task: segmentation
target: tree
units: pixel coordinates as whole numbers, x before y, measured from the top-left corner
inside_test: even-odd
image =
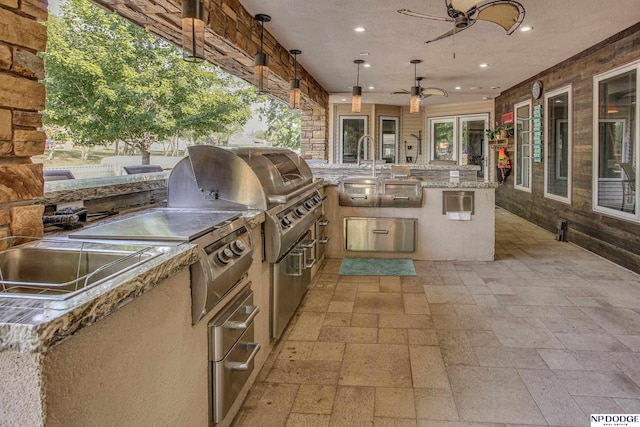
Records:
[[[260,118],[266,118],[267,127],[264,138],[275,146],[291,148],[292,149],[299,149],[301,138],[301,124],[300,113],[296,113],[289,111],[287,104],[281,101],[268,98],[259,110]]]
[[[68,0],[63,7],[61,16],[50,15],[48,23],[48,41],[47,52],[43,54],[45,62],[47,102],[43,117],[45,125],[57,125],[67,129],[69,138],[77,145],[90,146],[121,141],[140,150],[143,164],[149,164],[150,147],[153,142],[176,136],[186,137],[193,140],[213,134],[229,136],[243,126],[251,115],[250,106],[255,97],[253,90],[228,75],[224,75],[209,63],[194,64],[183,61],[177,48],[167,42],[158,39],[147,31],[124,20],[116,14],[110,14],[84,0]]]

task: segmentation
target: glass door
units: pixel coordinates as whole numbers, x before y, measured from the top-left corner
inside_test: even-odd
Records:
[[[431,144],[431,160],[440,161],[448,161],[455,162],[457,153],[455,145],[455,118],[444,118],[442,119],[429,119],[430,124]]]
[[[398,139],[399,119],[396,117],[386,117],[382,116],[380,119],[380,153],[378,153],[379,158],[388,163],[394,164],[398,163]]]
[[[340,159],[341,163],[357,163],[357,144],[359,139],[363,136],[367,134],[367,116],[340,116],[340,139],[341,155]],[[360,159],[366,158],[368,153],[367,144],[363,143],[360,149]]]
[[[477,165],[481,168],[478,172],[479,177],[484,177],[484,167],[483,162],[485,154],[485,131],[487,124],[487,118],[484,116],[471,116],[459,118],[459,138],[461,149],[459,164],[464,165]]]

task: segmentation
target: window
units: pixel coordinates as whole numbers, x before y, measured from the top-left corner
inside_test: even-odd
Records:
[[[594,210],[614,216],[637,221],[640,220],[636,207],[636,183],[638,179],[638,112],[636,101],[638,97],[638,70],[640,62],[631,64],[595,77],[594,82],[594,190],[593,202]]]
[[[379,145],[381,148],[381,152],[377,154],[378,158],[393,164],[398,163],[398,139],[399,119],[396,117],[386,117],[382,116],[380,119],[380,141]]]
[[[435,161],[450,161],[462,165],[476,165],[482,167],[477,176],[484,177],[483,163],[486,147],[486,136],[485,131],[488,125],[488,114],[428,119],[428,127],[430,131],[430,160]]]
[[[515,177],[514,184],[514,188],[531,192],[532,148],[532,121],[531,100],[515,105],[515,115],[516,119],[514,137],[515,135],[514,172]]]
[[[571,202],[571,167],[572,145],[572,107],[571,86],[548,92],[545,96],[546,136],[546,154],[544,164],[545,197],[569,203]]]
[[[357,163],[357,144],[359,139],[368,133],[368,123],[367,116],[340,116],[340,131],[341,163]],[[360,159],[363,159],[367,157],[368,149],[368,143],[362,143],[360,150]]]

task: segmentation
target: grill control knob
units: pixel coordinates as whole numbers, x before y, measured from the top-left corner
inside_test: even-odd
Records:
[[[231,249],[227,248],[225,248],[217,253],[217,257],[218,261],[224,265],[228,264],[230,262],[234,255]]]
[[[246,245],[245,244],[242,240],[238,239],[232,243],[230,244],[230,248],[233,253],[234,256],[240,256],[245,249],[246,249]]]
[[[301,217],[304,215],[304,209],[301,207],[297,207],[294,212],[296,216],[300,218]]]
[[[304,203],[304,207],[308,210],[310,210],[311,209],[313,205],[312,205],[311,201],[305,201]]]
[[[291,219],[290,221],[288,217],[287,217],[283,217],[280,222],[283,228],[284,228],[288,227],[291,223]]]

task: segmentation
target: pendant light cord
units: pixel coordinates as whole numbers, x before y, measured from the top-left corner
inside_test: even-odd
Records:
[[[358,63],[357,66],[357,79],[356,86],[359,86],[359,71],[360,63]]]
[[[261,43],[260,48],[260,52],[261,54],[264,53],[263,50],[263,44],[264,26],[264,21],[261,21],[261,40],[260,38]]]

